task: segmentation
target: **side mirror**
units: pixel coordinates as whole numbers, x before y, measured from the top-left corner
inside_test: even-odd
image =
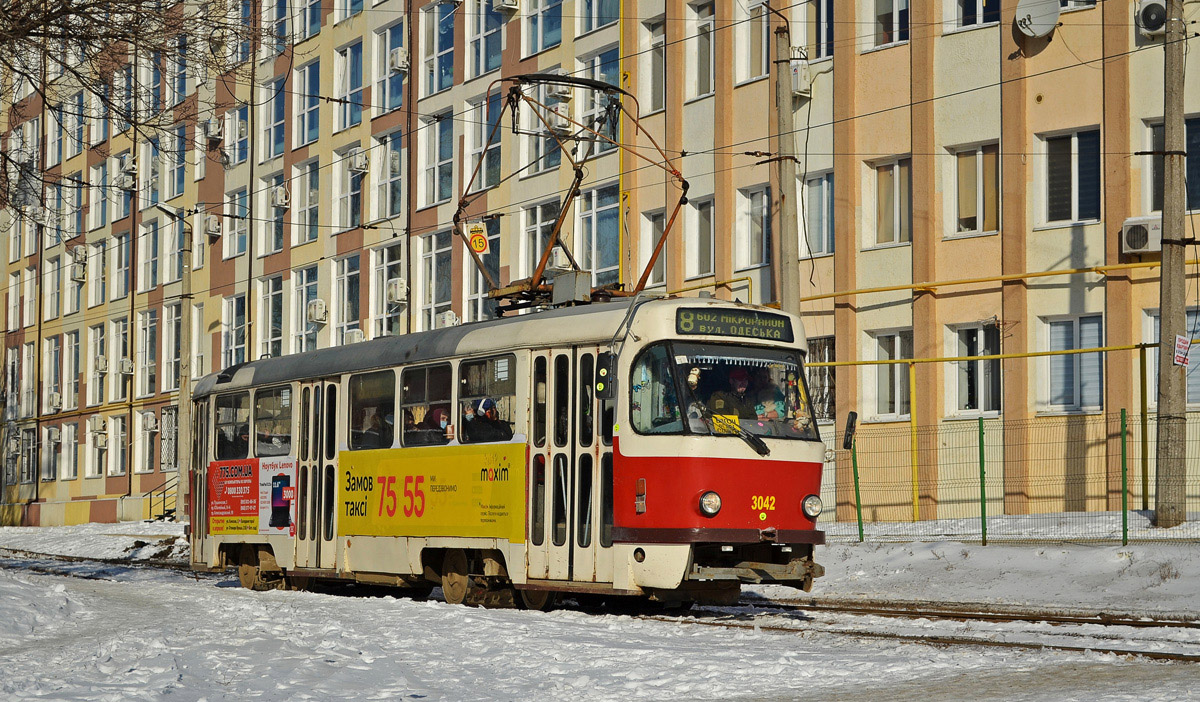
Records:
[[[853,446],[858,416],[856,411],[850,411],[847,416],[843,444],[844,450],[850,450]]]
[[[599,354],[596,367],[596,376],[594,382],[596,397],[602,400],[613,400],[616,396],[616,357],[610,352],[604,352]]]

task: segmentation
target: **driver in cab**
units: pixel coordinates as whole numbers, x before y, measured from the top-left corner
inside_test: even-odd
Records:
[[[717,415],[736,416],[742,419],[757,419],[757,413],[755,407],[757,399],[748,393],[750,381],[748,372],[743,368],[734,368],[728,374],[729,389],[714,392],[709,401],[708,406],[712,414]]]

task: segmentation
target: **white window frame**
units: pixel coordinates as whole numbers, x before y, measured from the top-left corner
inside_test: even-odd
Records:
[[[801,224],[804,229],[800,244],[801,255],[811,257],[833,255],[835,247],[834,172],[828,171],[809,176],[804,184],[803,212]]]
[[[667,78],[666,55],[666,17],[660,16],[647,21],[642,24],[646,45],[644,70],[646,91],[644,99],[647,115],[666,109],[666,86]]]
[[[258,327],[258,358],[278,357],[284,354],[285,322],[284,318],[287,309],[283,275],[279,275],[264,277],[258,281],[259,292],[258,323],[254,326]],[[277,301],[277,310],[273,311],[271,306]],[[277,352],[273,352],[273,347],[277,347]]]
[[[562,209],[559,200],[551,200],[524,208],[523,213],[522,258],[522,275],[528,277],[533,275],[557,218]]]
[[[62,260],[59,256],[47,260],[43,268],[43,282],[45,299],[43,313],[43,320],[47,321],[57,318],[61,312],[62,290]]]
[[[334,183],[334,198],[337,206],[334,213],[336,217],[334,233],[340,233],[361,226],[363,219],[363,199],[365,174],[351,169],[350,149],[335,153],[336,167],[333,175]]]
[[[89,279],[87,308],[92,308],[105,302],[107,293],[107,260],[107,241],[101,240],[88,245],[88,275]]]
[[[444,113],[425,121],[418,133],[420,148],[422,174],[421,179],[421,201],[423,206],[431,206],[450,201],[453,195],[454,132],[452,114]],[[448,171],[450,185],[444,195],[438,191],[443,175]],[[450,147],[448,155],[440,152],[445,138],[444,131],[449,133],[448,141]]]
[[[601,205],[599,199],[601,191],[611,191],[617,187],[617,183],[609,183],[581,193],[576,207],[578,212],[576,250],[582,253],[580,264],[583,269],[592,272],[592,287],[618,282],[620,263],[619,259],[612,265],[601,268],[598,260],[600,252],[601,234],[599,227],[602,214],[616,210],[618,216],[611,220],[617,228],[616,236],[618,249],[621,235],[619,217],[620,197],[617,189],[617,195],[610,203]]]
[[[292,274],[293,303],[292,326],[292,352],[297,353],[318,349],[320,324],[307,322],[307,306],[309,302],[319,297],[319,265],[314,265],[298,268]]]
[[[1000,228],[1001,196],[1001,183],[999,146],[997,141],[974,146],[952,149],[954,167],[951,174],[951,181],[954,185],[953,207],[954,211],[951,233],[955,236],[966,236],[998,233]],[[974,171],[974,201],[976,225],[974,229],[963,229],[961,181],[959,171],[963,159],[968,156],[973,159]],[[987,203],[985,161],[985,157],[989,149],[995,158],[994,191],[996,214],[996,228],[985,228]]]
[[[376,31],[374,40],[376,49],[375,54],[376,77],[375,90],[372,96],[372,104],[378,107],[382,114],[401,108],[403,104],[404,85],[411,72],[411,57],[408,71],[393,71],[390,66],[390,51],[394,48],[404,48],[407,44],[405,40],[404,21],[401,21]]]
[[[1043,357],[1040,361],[1041,380],[1039,384],[1039,410],[1048,413],[1086,413],[1099,411],[1104,405],[1104,354],[1097,353],[1099,368],[1096,378],[1099,382],[1098,395],[1098,404],[1083,404],[1083,354],[1071,354]],[[1052,325],[1070,322],[1072,335],[1070,349],[1087,348],[1081,345],[1081,325],[1086,320],[1100,322],[1098,347],[1103,346],[1106,331],[1103,316],[1098,312],[1072,315],[1061,315],[1042,317],[1039,329],[1042,339],[1040,345],[1043,351],[1055,350],[1052,335]],[[1071,400],[1065,403],[1054,403],[1054,359],[1062,359],[1071,365],[1072,379]]]
[[[79,329],[63,333],[63,357],[64,379],[62,395],[63,395],[63,410],[70,410],[77,409],[79,405],[79,398],[81,362],[80,354],[82,350]]]
[[[159,264],[161,248],[160,227],[157,219],[143,222],[139,229],[139,247],[138,254],[141,267],[137,283],[137,293],[150,291],[159,285]]]
[[[488,299],[488,286],[483,274],[473,265],[469,264],[464,276],[466,285],[464,292],[464,317],[467,322],[480,321],[497,318],[490,312],[496,309],[496,303]],[[497,284],[500,284],[499,275],[500,271],[501,251],[500,221],[494,217],[483,222],[489,243],[489,253],[480,256],[481,260],[490,271]]]
[[[362,329],[361,308],[362,278],[362,260],[360,254],[356,253],[333,261],[334,271],[334,291],[331,308],[331,319],[333,331],[332,345],[345,345],[347,332]],[[351,294],[354,290],[353,301]]]
[[[243,293],[227,296],[222,301],[221,345],[222,349],[222,367],[227,368],[233,365],[247,361],[249,348],[246,325],[246,295]],[[241,311],[239,325],[238,320],[239,316],[238,312],[239,306]]]
[[[501,57],[504,47],[504,31],[505,17],[493,7],[495,0],[468,0],[467,11],[465,15],[468,50],[466,70],[468,80],[499,70],[501,63]],[[489,46],[493,41],[495,52],[488,52]],[[495,65],[489,67],[489,60],[494,58]],[[489,26],[489,18],[495,22],[494,26]]]
[[[620,19],[620,7],[619,0],[586,0],[575,5],[576,10],[580,12],[580,25],[579,36],[583,35],[611,25]],[[603,14],[607,8],[610,14]],[[603,5],[609,5],[606,9]]]
[[[734,265],[736,271],[749,270],[769,266],[771,261],[772,220],[771,205],[771,195],[769,185],[762,185],[738,190],[738,223],[735,229],[735,240]]]
[[[487,140],[503,110],[503,97],[498,91],[480,98],[470,103],[469,138],[469,165],[472,170],[479,168],[472,186],[472,193],[499,185],[502,165],[501,141],[499,131],[495,141],[489,145]],[[495,169],[490,179],[488,166],[495,158]],[[477,165],[484,159],[483,165]]]
[[[249,234],[249,194],[247,188],[243,187],[227,193],[225,199],[225,220],[223,230],[226,233],[222,236],[223,258],[228,259],[246,254],[248,246]]]
[[[912,160],[910,156],[899,158],[873,164],[871,168],[873,177],[874,209],[872,216],[874,224],[874,239],[867,248],[912,245]],[[880,220],[880,180],[885,169],[891,170],[891,228],[887,233],[888,238],[884,240],[885,228]]]
[[[996,25],[999,21],[1000,11],[1000,0],[955,0],[956,20],[956,26],[962,29]],[[989,14],[994,14],[995,19],[987,19]],[[968,9],[970,9],[972,17],[968,21]],[[989,8],[989,4],[994,6]]]
[[[1200,409],[1200,344],[1193,344],[1189,352],[1189,362],[1186,373],[1185,393],[1188,410]],[[1155,390],[1158,386],[1158,349],[1150,349],[1147,353],[1148,360],[1147,375],[1149,390],[1146,400],[1148,408],[1157,411],[1158,396]],[[1143,323],[1143,340],[1148,343],[1158,343],[1161,330],[1156,328],[1160,322],[1160,309],[1155,308],[1144,310]],[[1187,307],[1185,314],[1185,334],[1192,339],[1200,338],[1200,307]]]
[[[293,81],[295,96],[294,105],[295,123],[292,144],[297,147],[317,141],[320,137],[320,59],[309,62],[296,70]],[[309,134],[315,128],[316,133],[309,139]]]
[[[523,10],[524,17],[523,30],[526,37],[523,56],[528,57],[562,44],[563,32],[562,0],[526,0],[528,7]],[[547,38],[546,27],[546,19],[554,16],[558,17],[559,37],[557,41]]]
[[[907,421],[911,413],[905,410],[910,402],[909,373],[907,364],[875,364],[870,366],[867,389],[871,395],[872,421]],[[874,330],[868,333],[870,340],[869,353],[872,360],[892,360],[883,358],[883,346],[886,340],[890,340],[894,359],[913,358],[913,333],[911,327],[886,330]],[[893,411],[881,411],[883,399],[880,395],[878,389],[881,383],[887,381],[895,400]],[[906,335],[909,346],[907,357],[904,346]]]
[[[909,0],[873,0],[874,11],[870,15],[874,25],[873,44],[874,48],[883,48],[905,43],[909,40],[911,28],[911,11],[909,5]],[[885,16],[884,4],[891,6],[885,13],[890,16],[890,38],[879,18]]]
[[[1040,183],[1037,192],[1041,199],[1041,205],[1038,209],[1040,225],[1045,226],[1060,226],[1078,223],[1088,223],[1100,221],[1103,217],[1104,209],[1104,176],[1103,151],[1104,145],[1102,132],[1098,128],[1088,127],[1072,131],[1039,135],[1042,152],[1044,156],[1040,174]],[[1071,208],[1070,219],[1051,219],[1049,189],[1051,168],[1050,141],[1065,138],[1070,138]],[[1097,163],[1099,182],[1099,211],[1095,217],[1082,218],[1080,211],[1080,186],[1079,138],[1081,134],[1089,134],[1094,132],[1100,135],[1099,148],[1099,156]]]
[[[653,252],[658,239],[661,235],[666,225],[667,216],[664,209],[642,213],[641,222],[640,252],[638,269],[635,275],[640,279]],[[668,247],[664,246],[654,267],[651,271],[646,283],[647,288],[666,286],[666,261],[668,257]]]
[[[453,294],[446,301],[433,298],[438,284],[437,273],[437,261],[444,255],[449,262],[447,269],[449,273],[453,265],[452,242],[453,236],[451,231],[439,231],[421,237],[420,296],[421,331],[434,329],[438,313],[452,310]],[[445,287],[448,291],[452,290],[452,284],[448,280]]]
[[[405,150],[403,146],[403,130],[375,136],[374,159],[374,181],[376,185],[376,195],[372,201],[375,219],[389,219],[404,215],[405,199],[407,192],[404,186],[405,176]]]
[[[984,361],[955,361],[952,369],[948,369],[947,382],[946,406],[952,409],[951,416],[962,417],[993,417],[1001,414],[1003,401],[1002,369],[999,359]],[[1002,353],[1002,338],[1000,324],[993,322],[975,322],[947,326],[947,356],[953,357],[995,355]],[[964,390],[970,392],[969,388],[964,389],[964,376],[973,375],[974,391],[978,407],[967,408],[963,399]],[[967,347],[968,342],[963,338],[964,334],[973,335],[974,351]],[[989,341],[994,341],[994,348],[988,348]],[[996,387],[989,386],[989,382],[994,380]],[[994,335],[994,339],[989,340],[988,335]],[[966,382],[972,382],[968,376]]]
[[[161,336],[162,340],[162,378],[161,383],[163,392],[173,392],[179,389],[179,383],[181,376],[181,337],[184,332],[182,328],[182,302],[166,303],[163,307]],[[199,339],[195,342],[199,345]]]
[[[112,477],[123,476],[127,474],[129,467],[129,462],[127,436],[127,424],[125,416],[111,416],[107,418],[108,428],[108,457],[107,476]]]
[[[685,279],[694,279],[712,276],[714,272],[715,234],[715,199],[709,196],[694,199],[690,199],[685,221],[686,225]],[[703,224],[706,218],[702,216],[702,210],[707,210],[707,232]],[[707,249],[707,256],[700,255]],[[707,241],[706,246],[700,243],[705,240]]]
[[[78,423],[66,423],[60,426],[60,443],[59,480],[74,480],[78,478]]]
[[[833,7],[836,0],[811,0],[807,10],[808,14],[807,18],[808,28],[807,34],[810,60],[829,59],[833,57],[833,52],[835,31]]]
[[[448,3],[431,3],[421,9],[423,79],[422,80],[422,96],[426,97],[449,89],[453,84],[454,21],[455,5]],[[444,25],[448,25],[449,39],[446,46],[439,47],[437,42]],[[449,68],[449,81],[444,85],[440,84],[441,75],[445,68]]]
[[[361,124],[365,117],[366,107],[363,102],[363,92],[365,85],[363,43],[361,39],[336,50],[335,58],[336,82],[338,103],[335,133]],[[358,56],[358,86],[352,85],[353,73],[352,56],[356,47]],[[359,109],[358,115],[353,112],[356,105]]]
[[[404,244],[391,244],[370,250],[371,266],[371,288],[370,292],[371,306],[371,338],[375,338],[403,333],[402,327],[406,305],[402,303],[388,304],[386,297],[386,287],[388,279],[405,278],[404,255]]]
[[[113,402],[127,400],[129,392],[129,384],[120,372],[120,361],[124,359],[132,359],[131,335],[130,323],[128,317],[123,317],[110,322],[109,337],[110,348],[109,379],[109,400]]]
[[[105,394],[105,388],[108,373],[100,370],[96,362],[98,358],[105,358],[111,368],[111,355],[109,351],[106,325],[102,323],[88,328],[88,357],[86,366],[88,379],[86,405],[95,406],[104,402]]]
[[[285,138],[287,93],[286,86],[286,76],[279,76],[261,85],[260,111],[262,148],[260,163],[282,156],[287,149],[287,143]]]
[[[159,338],[158,327],[158,309],[149,309],[137,312],[138,353],[136,357],[136,384],[135,397],[142,398],[154,395],[158,389],[157,351]]]
[[[688,14],[691,21],[691,31],[686,41],[690,47],[688,59],[689,68],[688,95],[690,99],[698,99],[715,94],[716,67],[715,62],[715,0],[708,0],[688,5]]]
[[[298,183],[298,187],[294,188],[292,200],[293,216],[293,232],[292,245],[296,246],[317,241],[320,235],[320,182],[321,168],[318,160],[314,159],[295,167],[292,183]],[[312,187],[315,175],[316,187]]]

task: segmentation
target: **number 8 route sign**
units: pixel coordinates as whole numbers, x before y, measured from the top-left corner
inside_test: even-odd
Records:
[[[485,255],[489,253],[489,241],[483,225],[478,223],[471,226],[469,233],[469,244],[473,252],[479,255]]]

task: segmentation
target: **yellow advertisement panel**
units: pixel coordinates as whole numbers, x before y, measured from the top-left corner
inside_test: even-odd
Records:
[[[524,443],[476,445],[343,452],[339,454],[338,535],[393,536],[447,536],[501,538],[521,543],[525,540],[524,512],[526,447]]]

